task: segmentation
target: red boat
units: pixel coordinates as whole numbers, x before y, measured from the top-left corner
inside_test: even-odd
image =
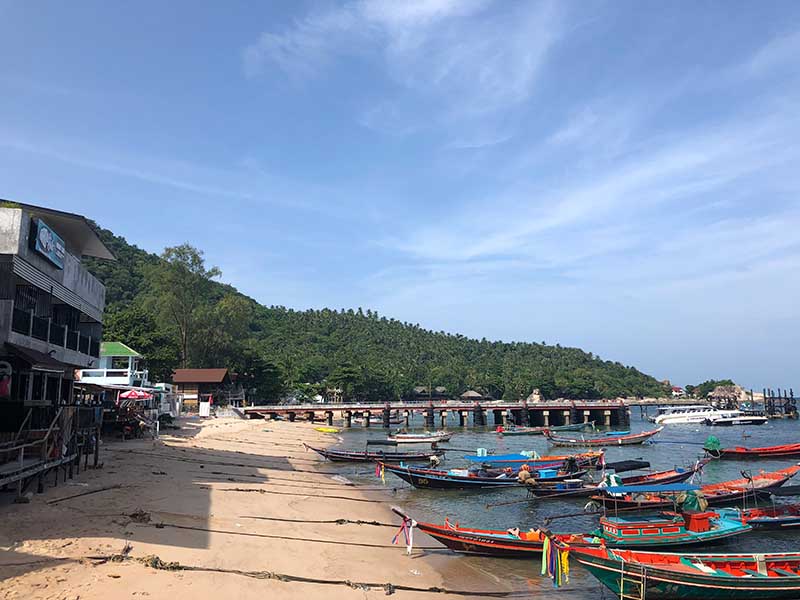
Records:
[[[800,526],[800,503],[794,503],[792,504],[776,504],[772,506],[747,509],[743,510],[729,509],[721,509],[725,511],[736,512],[743,523],[750,525],[754,528],[765,529],[780,529]]]
[[[739,502],[744,498],[761,497],[768,497],[772,490],[780,487],[800,471],[800,466],[797,465],[773,472],[763,472],[753,476],[719,483],[701,486],[701,491],[708,504],[717,506]],[[601,502],[612,503],[619,508],[637,507],[648,508],[656,508],[671,507],[674,503],[673,499],[663,495],[647,493],[643,494],[616,496],[610,496],[606,494],[593,496],[592,499]]]
[[[750,448],[740,446],[729,448],[704,448],[709,456],[716,458],[727,460],[771,459],[796,458],[800,458],[800,443],[764,447]]]

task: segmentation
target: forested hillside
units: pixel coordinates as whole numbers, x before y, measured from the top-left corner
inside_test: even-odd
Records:
[[[590,398],[663,394],[661,383],[631,367],[601,359],[579,349],[541,344],[492,342],[429,330],[380,315],[370,310],[317,310],[297,311],[280,306],[263,306],[218,281],[220,273],[204,264],[202,253],[187,245],[166,249],[160,257],[141,250],[108,231],[98,228],[99,235],[119,260],[115,262],[86,259],[87,266],[107,287],[105,338],[124,341],[145,355],[155,376],[168,379],[171,369],[180,366],[198,367],[227,366],[241,374],[261,399],[274,399],[289,391],[305,396],[334,387],[343,390],[347,399],[380,400],[405,397],[418,385],[444,386],[454,396],[470,388],[495,397],[513,400],[525,397],[536,387],[547,397]]]

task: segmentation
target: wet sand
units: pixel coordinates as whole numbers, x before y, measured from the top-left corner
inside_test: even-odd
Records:
[[[390,511],[392,497],[376,477],[374,485],[353,486],[334,478],[336,467],[304,449],[303,444],[332,445],[337,438],[314,430],[312,424],[216,419],[182,421],[180,430],[167,432],[160,439],[105,443],[101,450],[102,469],[85,471],[67,483],[49,481],[44,494],[34,495],[30,504],[12,504],[13,493],[0,495],[0,598],[41,599],[191,598],[195,600],[227,598],[384,598],[385,588],[365,588],[358,583],[388,583],[420,589],[435,587],[472,592],[510,592],[508,585],[494,575],[466,565],[425,535],[415,531],[415,550],[407,557],[404,547],[390,544],[401,520]],[[397,598],[444,598],[439,592],[396,590]],[[350,582],[354,585],[280,580],[276,574],[319,580]],[[385,525],[310,523],[305,521],[334,521],[338,519],[376,521]],[[157,568],[173,562],[184,568],[173,570]],[[459,597],[480,597],[481,593],[468,593]]]

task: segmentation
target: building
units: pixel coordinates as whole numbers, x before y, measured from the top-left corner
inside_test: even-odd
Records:
[[[671,386],[671,394],[673,398],[678,398],[685,397],[685,391],[682,387],[678,386]]]
[[[84,216],[31,205],[0,201],[0,487],[17,481],[19,494],[37,477],[39,491],[43,490],[43,477],[49,471],[62,469],[72,477],[74,467],[79,468],[81,457],[94,453],[96,462],[102,409],[94,404],[93,396],[74,393],[74,370],[97,367],[99,361],[103,311],[105,306],[105,287],[80,263],[84,256],[114,260],[113,256]]]
[[[105,304],[105,287],[81,263],[82,256],[115,259],[85,218],[79,215],[30,205],[2,202],[0,206],[0,369],[9,372],[9,386],[0,386],[0,402],[5,405],[3,429],[18,427],[30,408],[34,425],[46,422],[57,404],[71,404],[74,369],[96,367],[99,361],[103,311]]]
[[[101,342],[98,369],[84,369],[80,371],[78,377],[82,383],[106,386],[150,387],[148,370],[144,366],[143,356],[122,342]]]
[[[209,368],[205,369],[178,369],[174,371],[173,376],[174,391],[184,410],[191,411],[198,411],[200,401],[207,401],[213,396],[218,403],[223,398],[227,399],[227,393],[232,384],[231,376],[227,368]]]

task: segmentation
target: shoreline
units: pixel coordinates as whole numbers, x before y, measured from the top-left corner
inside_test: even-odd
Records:
[[[3,598],[111,599],[138,596],[153,598],[192,596],[194,600],[218,598],[221,593],[262,600],[265,593],[278,598],[385,597],[384,587],[366,589],[350,582],[482,592],[512,592],[498,577],[465,565],[425,535],[415,531],[415,550],[407,557],[403,543],[393,546],[390,541],[400,527],[400,519],[391,512],[391,493],[382,486],[350,485],[335,477],[337,469],[302,444],[333,446],[337,438],[314,430],[312,424],[226,418],[202,420],[180,419],[181,430],[164,432],[159,440],[134,440],[106,443],[101,450],[102,469],[86,471],[71,481],[34,496],[30,504],[11,504],[7,498],[0,499],[3,520],[0,529],[0,578]],[[442,593],[399,590],[394,593],[403,597],[436,598]],[[339,520],[380,522],[382,526],[335,523]],[[279,580],[281,575],[340,584]],[[165,570],[152,567],[176,562],[182,569]]]

